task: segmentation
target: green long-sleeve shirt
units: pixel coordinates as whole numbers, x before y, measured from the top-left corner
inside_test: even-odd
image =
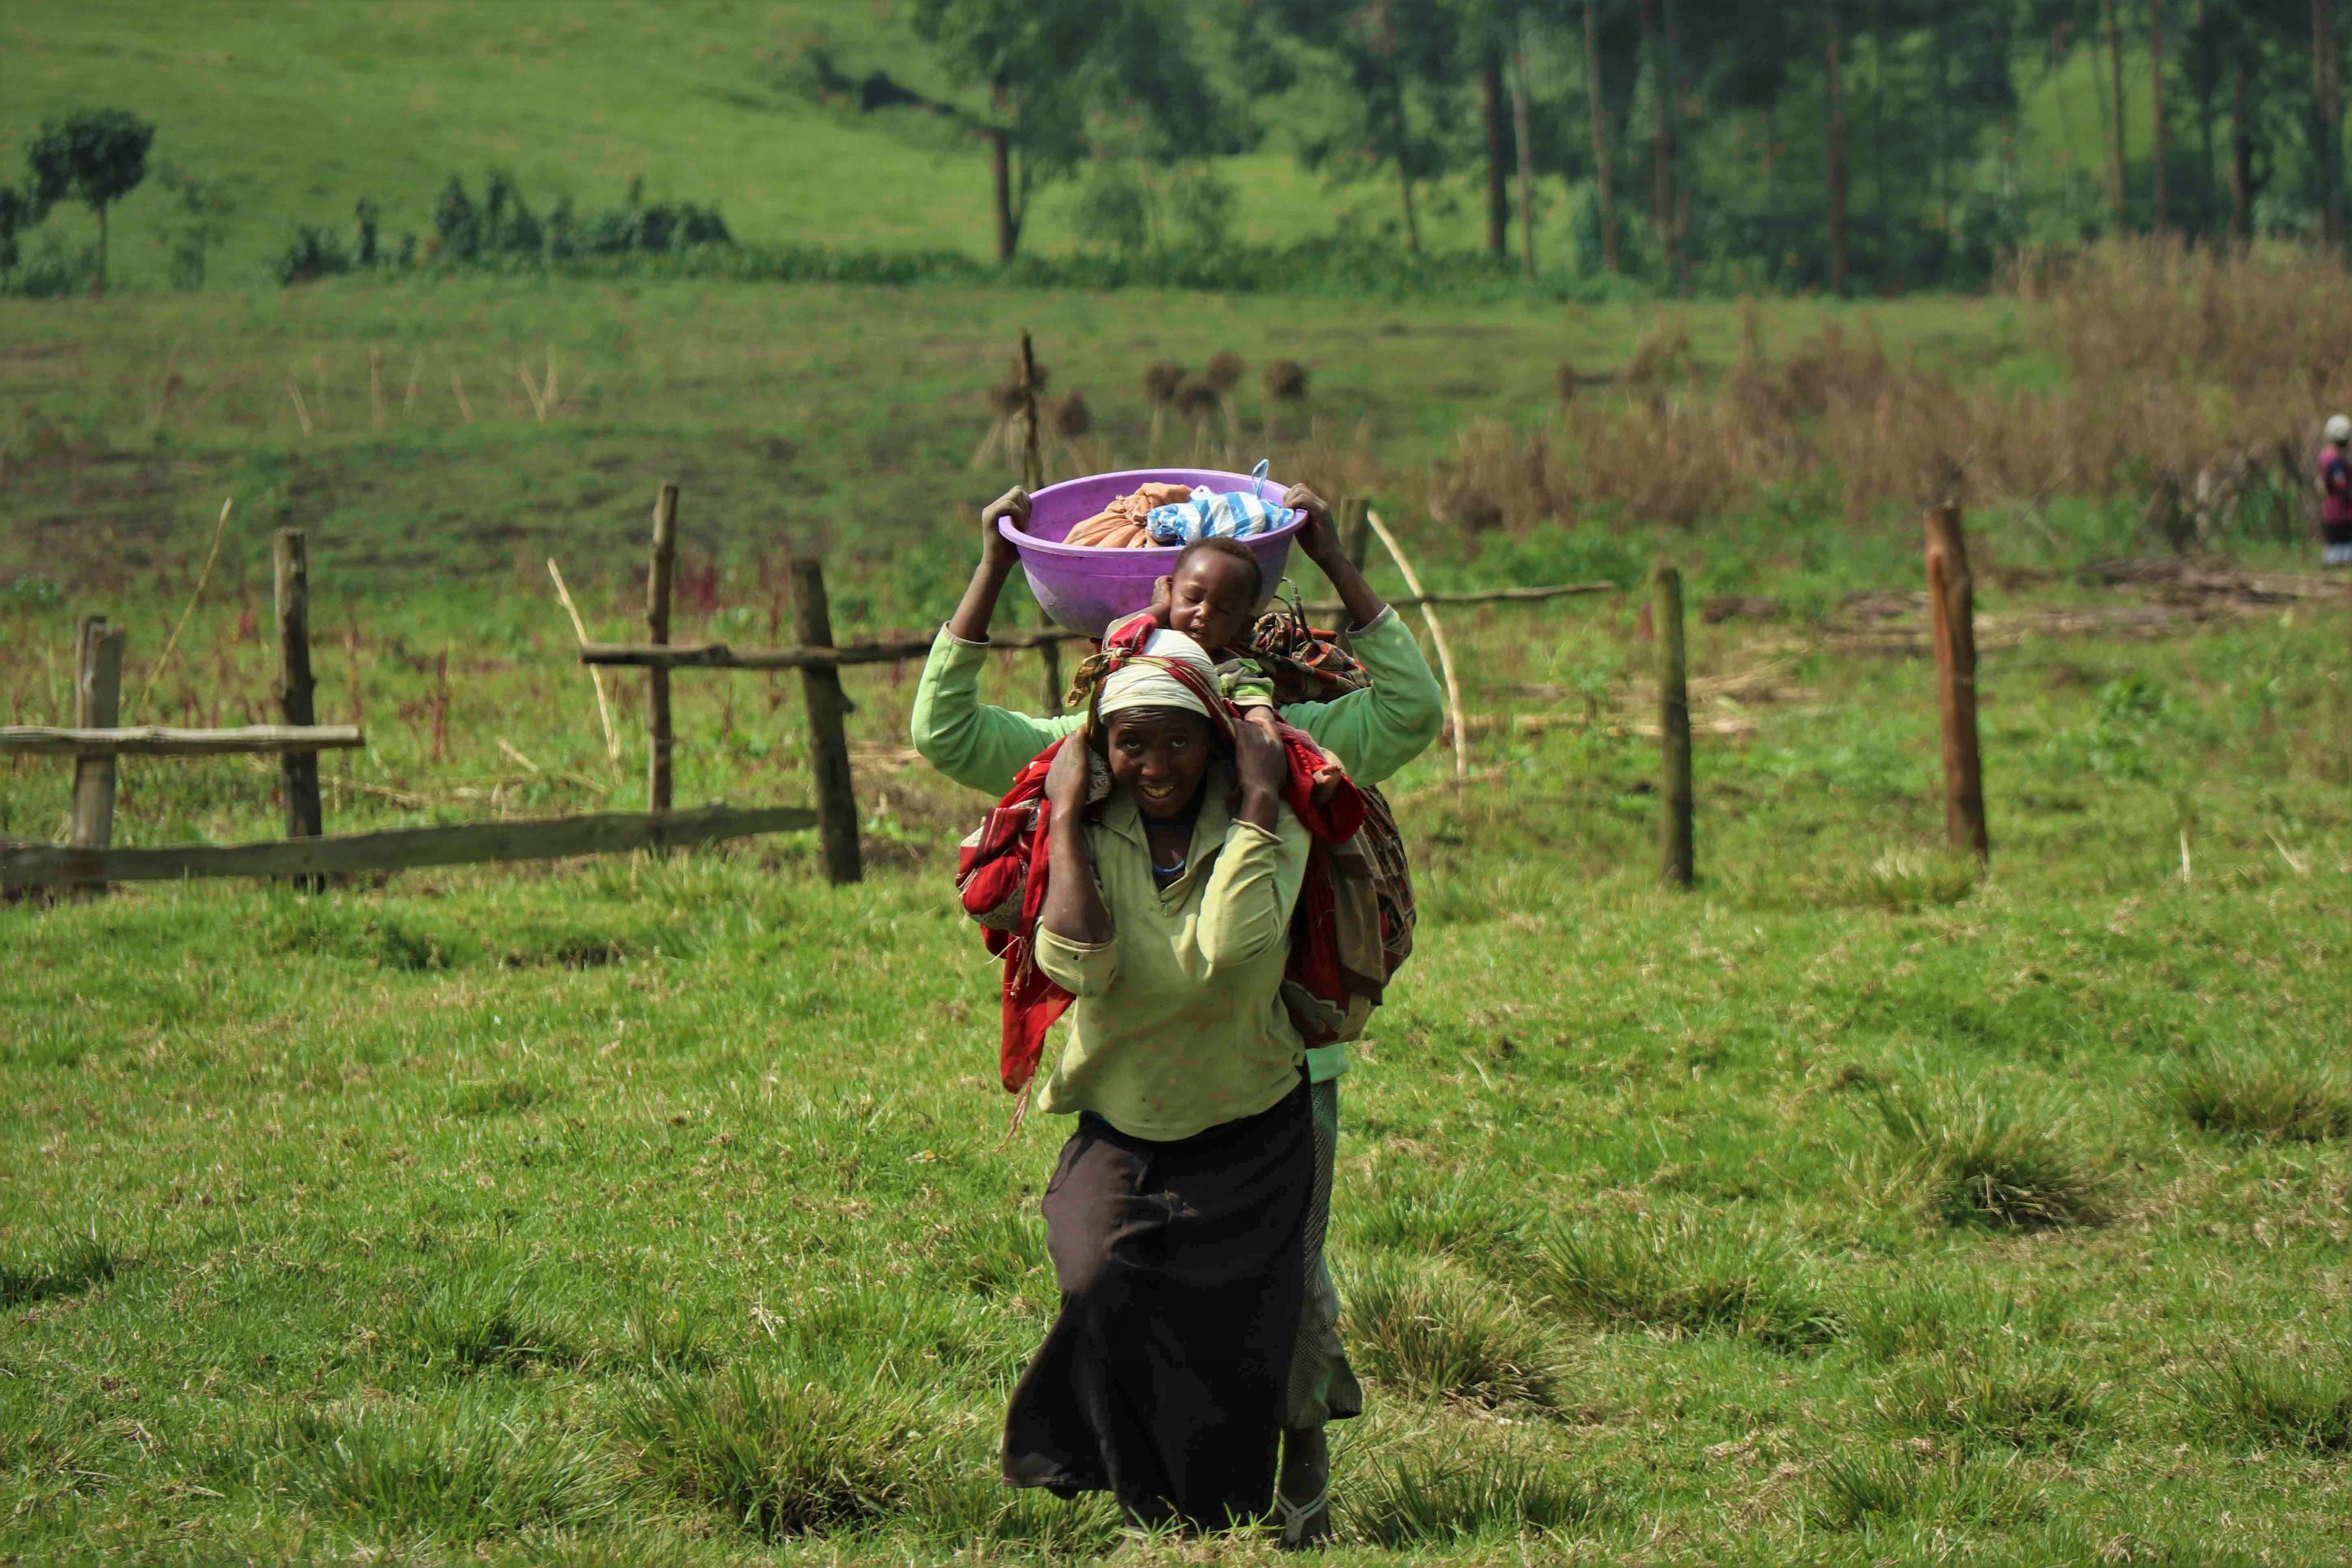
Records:
[[[1337,757],[1358,783],[1378,784],[1392,776],[1435,741],[1444,721],[1443,693],[1411,632],[1390,608],[1369,625],[1349,634],[1350,649],[1365,668],[1370,686],[1326,702],[1298,702],[1280,709],[1281,718]],[[962,641],[942,627],[924,669],[910,720],[910,742],[921,755],[948,777],[994,796],[1008,790],[1019,771],[1047,745],[1078,727],[1082,714],[1041,719],[980,702],[977,681],[990,645]]]
[[[1287,957],[1287,931],[1308,858],[1309,836],[1286,806],[1272,831],[1231,816],[1231,764],[1219,762],[1206,781],[1183,874],[1164,889],[1155,884],[1148,839],[1134,798],[1124,787],[1115,788],[1100,822],[1085,829],[1096,879],[1112,921],[1112,939],[1096,945],[1070,942],[1040,924],[1034,951],[1040,969],[1076,997],[1064,1046],[1040,1088],[1039,1110],[1062,1113],[1092,1110],[1131,1137],[1179,1140],[1271,1108],[1296,1086],[1306,1052],[1279,995]]]
[[[1391,777],[1434,742],[1444,723],[1444,694],[1411,631],[1390,607],[1366,626],[1349,632],[1349,647],[1370,678],[1370,686],[1327,702],[1298,702],[1280,709],[1281,718],[1337,757],[1357,782],[1375,785]],[[961,640],[943,626],[925,666],[910,719],[910,742],[923,757],[948,777],[993,796],[1003,795],[1020,771],[1041,751],[1081,724],[1082,714],[1038,718],[980,702],[977,684],[991,645]],[[1349,1070],[1344,1044],[1308,1050],[1309,1075],[1318,1083],[1335,1079]]]

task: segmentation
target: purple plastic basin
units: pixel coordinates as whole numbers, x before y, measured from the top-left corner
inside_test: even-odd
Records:
[[[1051,619],[1066,629],[1099,638],[1112,622],[1150,606],[1154,581],[1171,572],[1181,546],[1111,549],[1065,545],[1059,542],[1074,527],[1146,482],[1181,483],[1219,492],[1251,491],[1259,486],[1248,474],[1181,468],[1149,468],[1097,475],[1056,483],[1034,492],[1028,531],[1017,530],[1009,519],[999,521],[999,531],[1017,546],[1031,589]],[[1264,574],[1267,592],[1258,609],[1269,603],[1285,573],[1292,540],[1305,521],[1302,518],[1274,531],[1242,541],[1256,556]],[[1288,484],[1268,478],[1258,493],[1277,503]]]

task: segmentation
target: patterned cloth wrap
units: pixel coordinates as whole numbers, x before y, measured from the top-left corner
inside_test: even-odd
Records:
[[[1055,742],[1022,770],[1009,791],[961,847],[957,885],[962,907],[983,929],[986,950],[1003,961],[1000,1077],[1008,1093],[1028,1089],[1041,1059],[1045,1036],[1075,999],[1035,965],[1033,942],[1050,879],[1051,805],[1043,794],[1046,775],[1062,744],[1087,744],[1087,729]],[[1380,971],[1360,969],[1361,941],[1352,957],[1340,930],[1343,907],[1360,912],[1361,900],[1343,886],[1360,856],[1340,862],[1334,855],[1355,840],[1367,821],[1366,792],[1342,777],[1337,789],[1327,787],[1331,760],[1308,736],[1285,726],[1281,732],[1286,756],[1285,802],[1315,840],[1293,918],[1284,997],[1309,1046],[1328,1043],[1333,1037],[1309,1031],[1309,1021],[1345,1018],[1357,1010],[1357,991],[1369,984],[1377,1002]],[[1113,628],[1102,649],[1081,667],[1070,698],[1092,708],[1103,680],[1128,661],[1150,658],[1139,649],[1158,627],[1150,616],[1137,616]],[[1179,660],[1150,659],[1193,689],[1229,743],[1238,717],[1202,674]],[[1110,792],[1107,763],[1092,762],[1087,810],[1097,814]],[[1313,1005],[1306,1021],[1294,994]],[[1317,791],[1318,774],[1326,775],[1327,788]]]
[[[1292,523],[1298,514],[1287,507],[1265,501],[1260,493],[1232,492],[1212,493],[1197,487],[1188,500],[1155,508],[1147,516],[1146,526],[1153,540],[1161,546],[1187,544],[1213,537],[1244,539],[1269,532]],[[1269,465],[1262,459],[1252,471],[1257,491],[1262,492]]]

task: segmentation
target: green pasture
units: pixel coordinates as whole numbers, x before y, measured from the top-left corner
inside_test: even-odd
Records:
[[[1018,472],[1013,461],[971,466],[1024,327],[1057,396],[1076,391],[1090,409],[1090,434],[1046,451],[1050,474],[1143,463],[1152,449],[1143,369],[1163,358],[1199,368],[1223,350],[1247,362],[1230,425],[1215,419],[1202,447],[1181,418],[1167,421],[1159,455],[1272,462],[1332,493],[1374,494],[1406,520],[1469,420],[1537,426],[1551,416],[1563,363],[1598,397],[1648,338],[1687,331],[1702,378],[1741,353],[1742,310],[1730,304],[1550,306],[932,289],[474,280],[47,302],[0,301],[0,489],[15,524],[0,537],[0,578],[171,597],[191,586],[225,496],[238,498],[218,582],[250,586],[266,577],[268,530],[289,524],[309,530],[325,593],[400,592],[495,574],[542,590],[551,552],[575,583],[614,584],[616,606],[633,595],[654,486],[681,482],[686,549],[719,553],[740,575],[788,548],[824,552],[868,579],[850,625],[919,625],[939,615],[968,565],[969,519]],[[1868,307],[1789,300],[1754,308],[1761,347],[1781,354],[1832,323],[1934,371],[2032,381],[2056,374],[2013,303],[1925,298]],[[1302,405],[1269,405],[1259,376],[1278,357],[1305,364],[1312,389]],[[1446,570],[1477,542],[1404,521],[1426,566]],[[557,396],[542,422],[524,382],[544,385],[551,359]]]
[[[2343,608],[2306,599],[2157,641],[1991,639],[1983,679],[1993,873],[1944,858],[1928,665],[1844,650],[1819,621],[1854,574],[1899,584],[1908,544],[1789,519],[1684,542],[1790,595],[1795,618],[1696,626],[1701,888],[1656,891],[1643,653],[1622,600],[1453,613],[1476,782],[1459,794],[1439,752],[1391,786],[1417,858],[1421,945],[1347,1080],[1334,1254],[1371,1407],[1339,1451],[1339,1561],[1874,1563],[2326,1563],[2342,1552],[2352,1089],[2336,1053],[2352,997],[2340,913],[2352,883]],[[997,1487],[994,1423],[1054,1301],[1034,1205],[1058,1131],[1041,1118],[1011,1142],[993,1073],[993,973],[951,902],[951,846],[980,804],[900,753],[911,671],[850,673],[869,879],[827,888],[806,835],[686,857],[408,876],[312,898],[238,884],[127,889],[101,902],[5,908],[0,1198],[0,1557],[13,1562],[1070,1562],[1118,1544],[1108,1512]],[[625,763],[606,763],[587,679],[532,574],[361,595],[314,543],[322,715],[364,710],[372,749],[325,761],[331,823],[577,811],[639,799],[642,677],[615,681]],[[809,788],[792,679],[681,673],[679,800],[799,801]],[[272,833],[272,769],[235,761],[125,764],[120,836],[130,841]],[[240,640],[250,570],[194,617],[152,718],[267,701],[266,626]],[[53,701],[72,602],[18,588],[0,614],[12,701]],[[0,833],[53,834],[68,769],[38,760],[0,770]],[[1461,559],[1452,571],[1589,567],[1586,536],[1547,531]],[[131,580],[109,600],[142,675],[177,598]],[[1993,623],[2092,595],[2023,578],[1982,598]],[[448,651],[452,755],[430,752],[436,654]],[[998,700],[1030,701],[1034,662],[1006,657],[989,678]],[[762,641],[763,600],[721,608]]]
[[[569,195],[583,211],[613,205],[639,176],[649,199],[718,203],[740,238],[869,250],[951,249],[992,256],[987,169],[977,145],[920,110],[861,114],[814,101],[798,67],[805,46],[821,44],[849,76],[880,70],[925,97],[976,107],[911,33],[910,6],[889,0],[602,0],[590,7],[537,1],[373,0],[311,7],[254,0],[162,7],[127,0],[22,0],[0,18],[0,158],[13,161],[44,119],[98,103],[131,108],[159,126],[153,159],[223,184],[236,206],[210,264],[212,287],[257,282],[294,222],[349,230],[361,196],[380,205],[386,244],[431,234],[432,202],[454,172],[478,195],[488,168],[509,170],[537,211]],[[1377,234],[1401,212],[1392,181],[1335,184],[1298,167],[1293,150],[1322,123],[1321,100],[1341,87],[1311,69],[1293,91],[1255,105],[1269,132],[1260,151],[1215,162],[1237,196],[1232,235],[1253,244],[1279,244],[1344,230]],[[2021,143],[2001,152],[2017,189],[2046,198],[2063,187],[2070,217],[2102,222],[2105,116],[2095,53],[2072,57],[2059,72],[2020,70]],[[168,279],[167,231],[183,218],[162,183],[152,180],[114,215],[113,271],[118,287],[161,288]],[[1472,169],[1430,184],[1420,195],[1424,244],[1433,250],[1470,250],[1484,243],[1483,174]],[[1745,188],[1760,178],[1755,127],[1717,119],[1699,125],[1695,177],[1709,190]],[[1888,163],[1879,150],[1885,121],[1858,108],[1855,209],[1866,214],[1917,172]],[[1107,239],[1078,229],[1070,184],[1041,195],[1024,247],[1056,255]],[[1538,251],[1549,266],[1570,258],[1576,193],[1552,175],[1538,189]],[[1532,66],[1545,102],[1581,89],[1583,68],[1572,34],[1541,40]],[[2146,63],[2136,47],[2126,54],[2127,146],[2145,165],[2149,131]],[[47,227],[75,246],[95,239],[96,223],[79,209],[56,213]],[[1853,92],[1874,92],[1876,61],[1859,46],[1848,62]],[[1800,139],[1781,149],[1792,170],[1817,169],[1819,149]],[[2174,106],[2182,146],[2193,133],[2186,101]]]

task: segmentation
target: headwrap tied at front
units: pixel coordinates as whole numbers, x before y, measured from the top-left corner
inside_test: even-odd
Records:
[[[1149,612],[1121,621],[1109,629],[1100,651],[1081,663],[1065,702],[1069,707],[1087,706],[1090,729],[1116,711],[1142,708],[1170,708],[1198,713],[1230,738],[1233,717],[1231,707],[1219,691],[1213,660],[1196,640],[1181,632],[1156,627]]]

